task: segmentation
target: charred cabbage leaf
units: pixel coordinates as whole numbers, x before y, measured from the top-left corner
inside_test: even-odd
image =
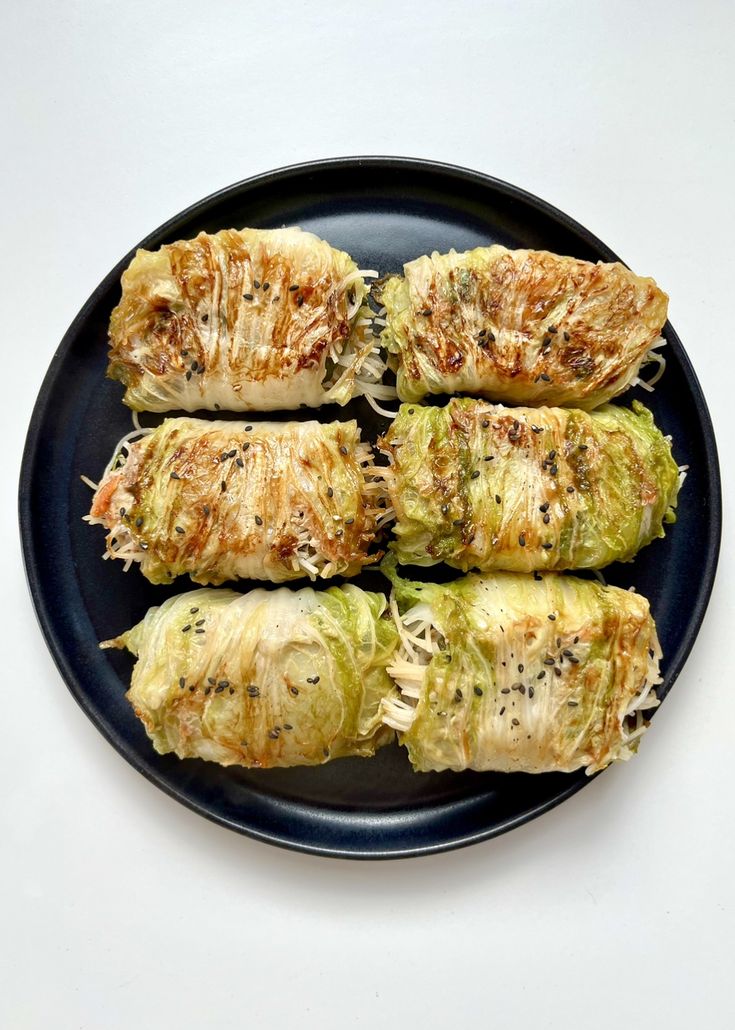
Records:
[[[506,408],[478,400],[453,398],[444,408],[402,404],[399,414],[380,444],[391,462],[385,478],[396,517],[394,551],[400,563],[428,565],[443,561],[459,569],[526,571],[548,569],[601,568],[612,562],[631,560],[641,547],[664,534],[663,522],[673,520],[679,484],[679,470],[672,456],[670,443],[655,426],[651,413],[637,401],[630,409],[608,405],[592,412],[560,408]]]
[[[404,275],[390,278],[381,291],[387,322],[382,338],[396,363],[399,398],[416,402],[428,394],[464,392],[510,403],[569,405],[590,409],[618,395],[632,383],[666,321],[668,299],[652,279],[638,277],[621,264],[595,264],[540,251],[508,250],[500,245],[458,253],[424,255],[404,266]]]
[[[217,584],[240,577],[283,582],[308,575],[312,578],[354,574],[380,555],[368,556],[368,548],[387,512],[380,508],[383,487],[369,446],[361,441],[356,422],[322,424],[315,422],[208,422],[190,418],[166,419],[158,428],[125,445],[111,463],[98,486],[88,521],[107,527],[107,554],[129,562],[139,562],[143,575],[153,583],[168,583],[177,575],[188,574],[196,583]]]
[[[372,382],[381,375],[370,364],[375,341],[367,336],[369,309],[362,305],[369,289],[352,259],[312,234],[294,227],[274,230],[226,230],[167,245],[155,252],[139,250],[122,278],[122,299],[111,315],[108,376],[125,384],[124,402],[134,410],[167,411],[174,409],[275,410],[335,402],[343,404],[361,391],[357,381],[365,362],[372,371],[367,377]]]
[[[159,754],[173,752],[180,758],[198,757],[226,766],[235,764],[255,768],[317,765],[342,756],[369,756],[393,738],[393,732],[381,722],[380,703],[396,691],[385,669],[395,649],[397,634],[391,618],[385,619],[386,597],[348,585],[319,592],[312,589],[266,591],[260,588],[244,595],[228,590],[205,589],[179,595],[150,610],[140,624],[101,646],[127,648],[137,657],[128,698]]]
[[[660,650],[648,602],[638,594],[570,576],[547,574],[536,578],[518,573],[471,575],[445,586],[397,581],[392,607],[402,643],[389,671],[402,691],[402,700],[386,699],[382,705],[385,721],[399,731],[415,771],[474,769],[479,771],[568,772],[584,767],[589,774],[632,756],[647,725],[643,712],[659,704],[652,690],[660,680],[658,669]]]

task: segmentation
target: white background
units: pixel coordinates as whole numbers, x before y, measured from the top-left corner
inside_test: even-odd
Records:
[[[337,862],[278,851],[220,829],[172,802],[127,766],[74,705],[45,650],[28,597],[17,544],[16,489],[22,443],[36,392],[59,339],[88,295],[119,257],[160,222],[210,191],[255,173],[302,160],[358,153],[417,155],[470,166],[519,184],[569,212],[670,293],[672,320],[692,357],[710,404],[723,460],[726,512],[733,497],[733,254],[735,159],[735,6],[726,2],[442,2],[296,3],[17,2],[0,4],[0,272],[3,379],[0,579],[4,676],[0,752],[0,1026],[9,1028],[264,1027],[456,1026],[725,1028],[735,1026],[735,847],[733,787],[733,550],[727,514],[719,576],[705,624],[685,671],[633,763],[612,769],[561,808],[501,839],[443,856],[383,864]]]

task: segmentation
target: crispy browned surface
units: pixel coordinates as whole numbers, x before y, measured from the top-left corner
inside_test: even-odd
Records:
[[[638,277],[620,264],[594,264],[541,251],[512,251],[496,246],[467,252],[419,258],[405,266],[405,280],[391,279],[382,290],[389,323],[384,337],[399,359],[399,391],[403,400],[418,400],[427,393],[465,392],[516,402],[595,406],[622,391],[634,377],[647,350],[658,337],[666,319],[668,299],[652,279]]]

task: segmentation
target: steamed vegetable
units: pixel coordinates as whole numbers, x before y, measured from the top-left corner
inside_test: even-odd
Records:
[[[659,704],[651,690],[658,682],[659,644],[647,601],[635,593],[568,576],[549,574],[537,577],[500,572],[492,575],[470,575],[447,586],[396,581],[394,613],[402,644],[389,670],[402,692],[402,700],[386,699],[382,705],[385,721],[399,731],[415,771],[475,769],[479,771],[568,772],[584,767],[589,774],[632,756],[647,725],[642,713]]]
[[[618,395],[636,380],[639,369],[666,322],[668,298],[651,279],[638,277],[620,264],[594,264],[541,251],[510,251],[500,245],[463,252],[423,256],[405,265],[403,277],[391,277],[381,291],[387,322],[382,339],[395,358],[399,398],[416,402],[428,394],[464,392],[510,403],[571,405],[588,410]]]
[[[180,409],[268,410],[319,406],[330,401],[343,404],[362,390],[358,377],[372,384],[385,368],[372,353],[375,341],[366,332],[370,311],[363,303],[369,289],[351,257],[297,227],[273,230],[228,230],[166,245],[156,252],[139,250],[122,278],[122,299],[111,316],[108,376],[125,384],[124,402],[134,410],[165,411]]]
[[[444,408],[402,404],[399,414],[380,444],[392,464],[385,477],[396,518],[394,552],[400,562],[427,566],[443,561],[459,569],[527,571],[539,569],[601,568],[612,562],[631,560],[641,547],[664,535],[663,522],[673,521],[679,483],[679,471],[667,439],[658,430],[649,411],[636,401],[631,410],[609,405],[591,413],[561,408],[507,408],[472,399],[453,399]]]
[[[385,512],[380,509],[382,484],[375,479],[370,446],[361,442],[356,423],[289,422],[285,423],[206,422],[190,418],[168,419],[136,442],[126,444],[105,473],[95,495],[89,521],[107,526],[107,551],[110,556],[140,564],[143,575],[153,583],[169,583],[176,575],[188,574],[197,583],[218,584],[230,579],[249,578],[281,582],[307,576],[353,575],[377,557],[367,554]]]
[[[101,646],[126,648],[138,657],[127,696],[159,753],[174,752],[179,758],[200,757],[226,766],[234,764],[257,768],[318,764],[347,755],[369,756],[394,736],[381,722],[380,703],[395,691],[386,669],[398,639],[392,620],[383,618],[387,599],[349,585],[317,592],[312,589],[266,591],[261,588],[241,596],[229,590],[205,589],[179,595],[152,609],[136,627]]]

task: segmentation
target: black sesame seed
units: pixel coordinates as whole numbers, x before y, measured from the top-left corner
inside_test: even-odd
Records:
[[[568,493],[572,493],[575,492],[575,489],[573,485],[568,485],[566,489]]]
[[[226,480],[222,480],[221,483],[221,492],[225,492],[227,488]]]
[[[208,696],[211,692],[212,689],[211,686],[207,686],[204,690],[205,697],[206,696]]]
[[[245,293],[244,295],[243,293],[243,298],[248,301],[253,301],[254,297],[252,293]]]
[[[455,691],[454,699],[457,703],[463,700],[463,693],[461,689],[459,688],[458,687]]]
[[[552,549],[554,543],[548,542],[542,544],[542,548],[548,550]]]
[[[291,694],[296,697],[299,693],[298,687],[292,686],[289,689]]]
[[[206,620],[202,618],[195,623],[195,626],[199,627],[203,625],[205,625],[204,624]]]
[[[571,700],[567,701],[569,707],[576,707],[578,706],[578,702]]]
[[[445,504],[444,503],[441,507],[441,513],[445,515],[448,514],[449,510],[449,505]]]
[[[195,634],[203,634],[205,633],[205,629],[201,628],[197,629],[195,629]]]
[[[291,731],[294,727],[289,723],[284,723],[283,725],[283,729],[287,731]]]
[[[331,499],[334,495],[334,491],[332,487],[331,486],[327,488],[327,496]]]
[[[542,373],[539,377],[542,381],[547,382],[551,382],[551,377],[547,374],[546,373]]]
[[[519,544],[522,548],[526,546],[526,541],[525,534],[521,533],[518,538]]]
[[[483,696],[483,691],[481,687],[475,685],[474,690],[475,695],[479,697]]]
[[[543,428],[536,425],[532,425],[531,427],[532,431],[536,434],[539,434],[543,432]]]
[[[571,655],[568,659],[572,664],[579,664],[580,659],[575,656]]]
[[[555,621],[556,619],[556,615],[552,613],[551,613],[546,617],[551,621]]]
[[[256,525],[261,526],[263,525],[263,520],[259,515],[255,515],[254,519],[256,524]]]
[[[289,287],[289,292],[294,292],[298,290],[300,288],[298,284],[294,284]]]
[[[187,381],[190,381],[192,377],[192,371],[189,369],[186,373],[185,377]]]
[[[237,449],[231,449],[227,454],[228,459],[229,458],[233,458],[235,457],[237,453]]]
[[[193,372],[197,371],[198,365],[198,361],[194,360],[191,364],[190,367]]]
[[[495,500],[497,504],[500,504],[501,503],[501,499],[500,495],[495,494]]]
[[[555,661],[552,657],[548,657],[544,659],[544,664],[548,666],[553,666],[555,665]]]
[[[540,511],[545,513],[549,510],[550,504],[549,502],[546,502],[540,506],[539,509]]]
[[[518,726],[519,724],[519,720],[516,718],[512,718],[511,722],[513,726]]]
[[[461,527],[465,524],[463,519],[455,519],[452,524],[457,527]]]
[[[551,334],[556,334],[557,332],[557,327],[553,325],[551,325],[547,327],[547,332]]]
[[[495,342],[496,338],[492,331],[488,331],[487,335],[487,339],[491,342]]]
[[[263,284],[262,288],[264,292],[268,290],[270,287],[270,283],[268,282],[263,283]]]
[[[533,577],[535,581],[540,582],[542,581],[542,577],[537,570],[533,572]]]
[[[548,456],[549,460],[553,461],[553,459],[555,459],[557,451],[553,449],[549,451]]]
[[[206,313],[201,316],[202,323],[203,321],[204,323],[208,322],[209,317],[210,316]]]
[[[254,279],[253,285],[255,289],[259,289],[261,284],[260,283],[257,279],[255,281]]]
[[[570,335],[569,333],[565,331],[563,334],[565,342],[570,340]]]
[[[199,607],[194,607],[190,608],[190,614],[197,614],[199,611]]]
[[[503,705],[499,711],[499,715],[502,716],[505,712],[506,708]]]
[[[421,311],[421,315],[425,317],[428,317],[432,315],[433,311],[431,308],[426,308]]]
[[[344,524],[346,525],[350,525],[354,523],[355,519],[351,517],[351,518],[346,519]]]
[[[543,522],[548,525],[550,522],[551,517],[547,512],[543,517]]]
[[[518,665],[518,669],[519,673],[523,673],[524,671],[524,665],[520,663]]]
[[[257,685],[249,685],[247,688],[247,694],[251,697],[256,698],[260,696],[260,691]]]
[[[193,692],[196,690],[196,686],[195,685],[191,685],[189,688],[190,693],[191,692]]]
[[[537,676],[537,680],[540,680],[544,678],[546,674],[546,670],[542,670]],[[552,659],[550,663],[550,664],[554,664]],[[545,664],[549,664],[548,662]]]
[[[533,686],[529,686],[528,689],[528,696],[531,700],[534,696],[535,691]]]
[[[210,508],[209,506],[205,504],[202,509],[205,516],[208,516],[210,513]]]
[[[487,331],[486,329],[483,329],[479,331],[478,336],[481,338],[485,336]]]
[[[181,676],[179,680],[179,685],[182,690],[185,686],[185,677]]]
[[[562,669],[557,666],[555,666],[553,671],[557,677],[561,677],[562,673]]]
[[[238,457],[235,462],[238,467],[242,469],[243,467],[244,469],[244,462],[242,458]]]
[[[135,525],[138,529],[139,528],[143,525],[143,521],[144,521],[142,516],[139,516],[135,521]]]
[[[579,450],[585,451],[588,449],[588,445],[584,444],[579,444],[578,447]]]
[[[343,531],[344,530],[340,529],[336,531],[335,536],[337,538],[341,538],[343,535]]]
[[[170,478],[173,480],[180,480],[180,475],[176,472],[174,471],[170,473]]]
[[[188,356],[189,352],[188,350],[182,350],[181,352],[181,356],[184,357]]]
[[[501,689],[501,693],[505,695],[506,695],[510,693],[510,689],[509,687],[505,687]]]
[[[480,474],[479,470],[474,470],[471,474],[470,478],[474,480],[475,479],[479,478]]]
[[[188,624],[181,628],[183,633],[187,632],[192,629],[191,624]]]
[[[346,455],[348,454],[348,449],[345,445],[341,445],[339,449],[341,454]]]
[[[570,649],[567,648],[563,649],[562,654],[567,657],[571,656],[573,653]]]
[[[579,642],[579,636],[575,636],[573,643],[576,644]]]
[[[490,461],[494,460],[494,456],[485,456],[483,460],[486,462],[490,462]]]
[[[185,529],[184,528],[180,526],[175,526],[175,531],[180,534],[184,534],[185,533]]]
[[[245,432],[249,432],[252,431],[253,427],[252,425],[246,425],[244,429]]]
[[[549,470],[549,471],[552,476],[556,476],[558,472],[558,467],[556,464],[552,464]]]
[[[277,740],[279,735],[277,731],[275,730],[271,730],[268,732],[268,736],[270,739]]]
[[[490,424],[489,420],[485,419],[481,422],[482,428],[488,428]]]
[[[304,298],[303,295],[299,294],[296,301],[298,307],[302,306],[304,302]]]

